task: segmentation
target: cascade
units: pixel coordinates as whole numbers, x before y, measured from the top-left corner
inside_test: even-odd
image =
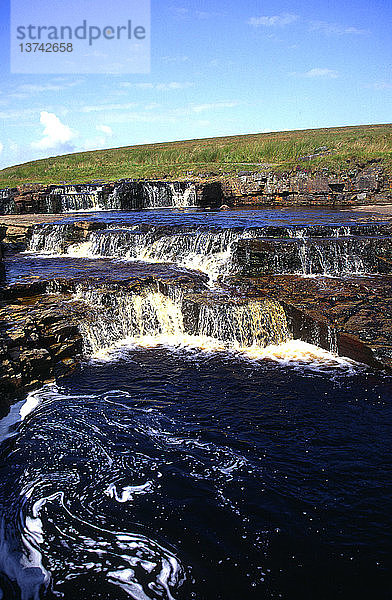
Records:
[[[229,229],[221,230],[211,230],[199,229],[192,231],[176,231],[165,233],[159,228],[151,228],[145,232],[136,227],[131,229],[109,229],[92,233],[89,239],[90,244],[69,249],[69,253],[74,255],[80,251],[87,257],[114,257],[155,263],[171,262],[186,268],[199,270],[207,274],[212,281],[216,281],[219,276],[230,272],[232,268],[232,245],[242,236],[243,232]]]
[[[46,197],[46,205],[48,213],[55,212],[60,212],[64,213],[68,212],[87,211],[99,211],[106,208],[104,199],[102,193],[102,187],[93,185],[83,185],[76,186],[68,185],[53,188]]]
[[[16,212],[16,208],[14,198],[15,189],[5,188],[7,189],[0,189],[0,214],[13,214]]]
[[[290,274],[335,276],[390,272],[392,264],[392,242],[390,237],[383,235],[382,226],[377,236],[377,226],[366,228],[355,227],[279,228],[264,227],[244,228],[216,228],[138,225],[130,226],[112,226],[92,232],[80,244],[80,237],[70,225],[54,224],[33,226],[29,247],[30,252],[62,253],[81,258],[111,258],[142,261],[152,263],[173,263],[184,268],[198,270],[207,274],[211,283],[215,283],[221,276],[238,273],[256,276],[266,274]]]
[[[187,182],[175,182],[171,183],[163,182],[150,182],[131,181],[127,182],[122,182],[115,186],[107,201],[106,208],[131,210],[140,209],[167,208],[180,208],[193,207],[197,206],[197,197],[195,184]]]
[[[238,267],[238,271],[245,275],[256,276],[268,274],[285,274],[339,276],[344,276],[387,273],[392,270],[392,239],[380,236],[340,236],[342,237],[308,238],[304,237],[280,238],[258,238],[252,241],[241,239],[234,250],[235,254],[234,261]]]
[[[32,227],[31,233],[28,242],[28,252],[51,254],[59,254],[64,253],[73,230],[72,225],[66,224],[39,224]]]
[[[90,320],[82,325],[85,339],[87,352],[97,353],[124,340],[141,345],[152,345],[189,346],[207,348],[226,348],[240,351],[250,347],[261,348],[286,341],[291,338],[283,308],[278,302],[271,300],[250,301],[246,303],[236,303],[229,300],[207,303],[202,300],[197,301],[185,298],[179,288],[172,288],[167,295],[155,287],[150,286],[138,293],[121,290],[114,292],[80,287],[76,294],[77,298],[88,303],[91,308]]]

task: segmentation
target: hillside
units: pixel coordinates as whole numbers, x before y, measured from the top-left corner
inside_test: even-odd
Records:
[[[392,166],[392,124],[385,124],[253,134],[124,147],[75,153],[34,161],[0,170],[0,188],[35,182],[46,183],[75,182],[81,183],[96,180],[110,181],[125,178],[173,178],[196,177],[200,174],[244,171],[277,170],[287,170],[299,165],[305,168],[330,167],[337,170],[379,159],[387,168]]]

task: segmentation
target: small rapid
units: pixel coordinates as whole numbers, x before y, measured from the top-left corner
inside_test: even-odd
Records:
[[[392,266],[392,238],[385,234],[390,230],[385,226],[323,226],[303,228],[278,227],[220,228],[137,225],[128,226],[113,225],[82,233],[72,223],[40,225],[33,227],[27,251],[49,255],[60,255],[83,259],[104,258],[152,263],[170,263],[186,269],[200,271],[208,275],[211,285],[216,285],[219,279],[228,275],[244,275],[257,276],[269,274],[284,274],[338,276],[390,273]]]
[[[81,324],[84,333],[85,351],[89,354],[96,354],[112,346],[124,342],[150,346],[161,344],[176,347],[197,347],[207,349],[223,349],[241,352],[265,348],[270,345],[277,345],[291,338],[284,310],[278,302],[270,300],[234,302],[224,298],[212,298],[206,301],[185,296],[178,288],[169,289],[167,296],[153,287],[144,289],[140,294],[121,290],[114,294],[95,289],[80,287],[75,297],[82,300],[90,306],[89,318]]]

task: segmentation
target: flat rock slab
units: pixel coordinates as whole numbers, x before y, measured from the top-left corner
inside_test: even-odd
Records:
[[[0,215],[0,225],[9,226],[15,226],[28,227],[36,224],[58,222],[64,215],[54,214],[25,214],[21,215]],[[67,216],[72,217],[71,213],[67,213]],[[72,213],[74,214],[78,214],[78,213]]]

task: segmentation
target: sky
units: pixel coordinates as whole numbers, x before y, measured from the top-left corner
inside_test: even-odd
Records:
[[[86,150],[165,141],[272,131],[392,122],[392,3],[388,0],[358,0],[347,2],[333,0],[293,1],[241,1],[151,0],[151,71],[144,74],[10,74],[10,0],[0,0],[0,168],[44,157]],[[95,0],[95,5],[111,14],[116,4]]]

